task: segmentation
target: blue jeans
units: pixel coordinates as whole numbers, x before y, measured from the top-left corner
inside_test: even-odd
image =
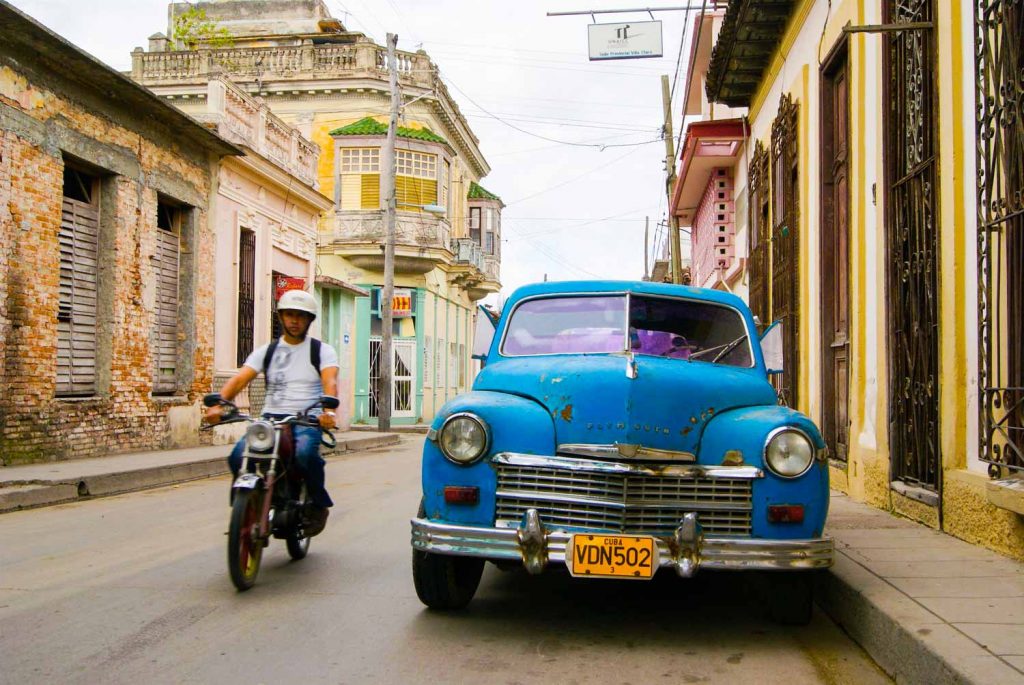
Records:
[[[325,488],[324,460],[320,455],[319,451],[321,432],[318,428],[296,425],[292,427],[294,437],[295,455],[296,463],[303,475],[309,496],[313,504],[322,507],[332,507],[333,503]],[[244,436],[235,446],[227,460],[234,476],[238,476],[246,446]]]

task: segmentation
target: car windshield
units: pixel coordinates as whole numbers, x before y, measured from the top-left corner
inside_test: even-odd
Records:
[[[604,353],[625,351],[626,337],[626,298],[622,295],[610,296],[581,296],[548,298],[525,301],[516,308],[511,317],[502,347],[502,354],[513,356],[568,353]]]
[[[626,297],[622,295],[554,297],[525,301],[516,308],[509,319],[501,353],[509,356],[624,352],[627,347],[636,354],[748,367],[753,366],[746,325],[739,313],[725,306],[692,300],[634,295],[630,295],[628,326],[626,322]]]
[[[752,367],[751,351],[745,323],[738,312],[725,306],[692,300],[652,297],[635,295],[630,298],[630,348],[634,353],[678,359],[695,360],[742,367]]]

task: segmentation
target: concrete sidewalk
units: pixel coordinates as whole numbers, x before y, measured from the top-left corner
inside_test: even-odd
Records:
[[[228,473],[226,458],[231,449],[230,444],[203,447],[124,454],[88,459],[0,467],[0,513],[27,508],[52,505],[84,498],[124,493]],[[337,447],[323,453],[326,459],[349,452],[397,444],[401,437],[396,433],[370,434],[363,432],[335,432]]]
[[[822,574],[816,597],[822,608],[854,638],[883,669],[899,683],[929,683],[1024,684],[1024,565],[985,549],[852,500],[833,491],[827,532],[836,540],[836,563],[830,573]]]

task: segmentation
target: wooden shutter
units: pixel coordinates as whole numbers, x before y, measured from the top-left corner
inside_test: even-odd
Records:
[[[99,216],[97,207],[65,196],[62,207],[62,221],[59,235],[60,249],[60,297],[59,301],[56,391],[58,395],[93,395],[96,390],[97,265],[98,249]]]
[[[381,208],[380,199],[380,174],[363,174],[361,178],[361,209],[377,210]]]
[[[153,393],[173,393],[176,389],[176,380],[178,325],[179,247],[179,240],[176,230],[157,229],[156,251],[154,257],[154,274],[157,286],[156,316],[153,354],[154,366]]]

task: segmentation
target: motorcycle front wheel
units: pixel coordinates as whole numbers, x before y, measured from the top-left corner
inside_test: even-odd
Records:
[[[239,591],[249,590],[254,584],[259,570],[264,545],[262,540],[258,539],[259,521],[262,511],[262,498],[264,494],[262,490],[238,490],[234,497],[228,535],[228,567],[232,582]]]

